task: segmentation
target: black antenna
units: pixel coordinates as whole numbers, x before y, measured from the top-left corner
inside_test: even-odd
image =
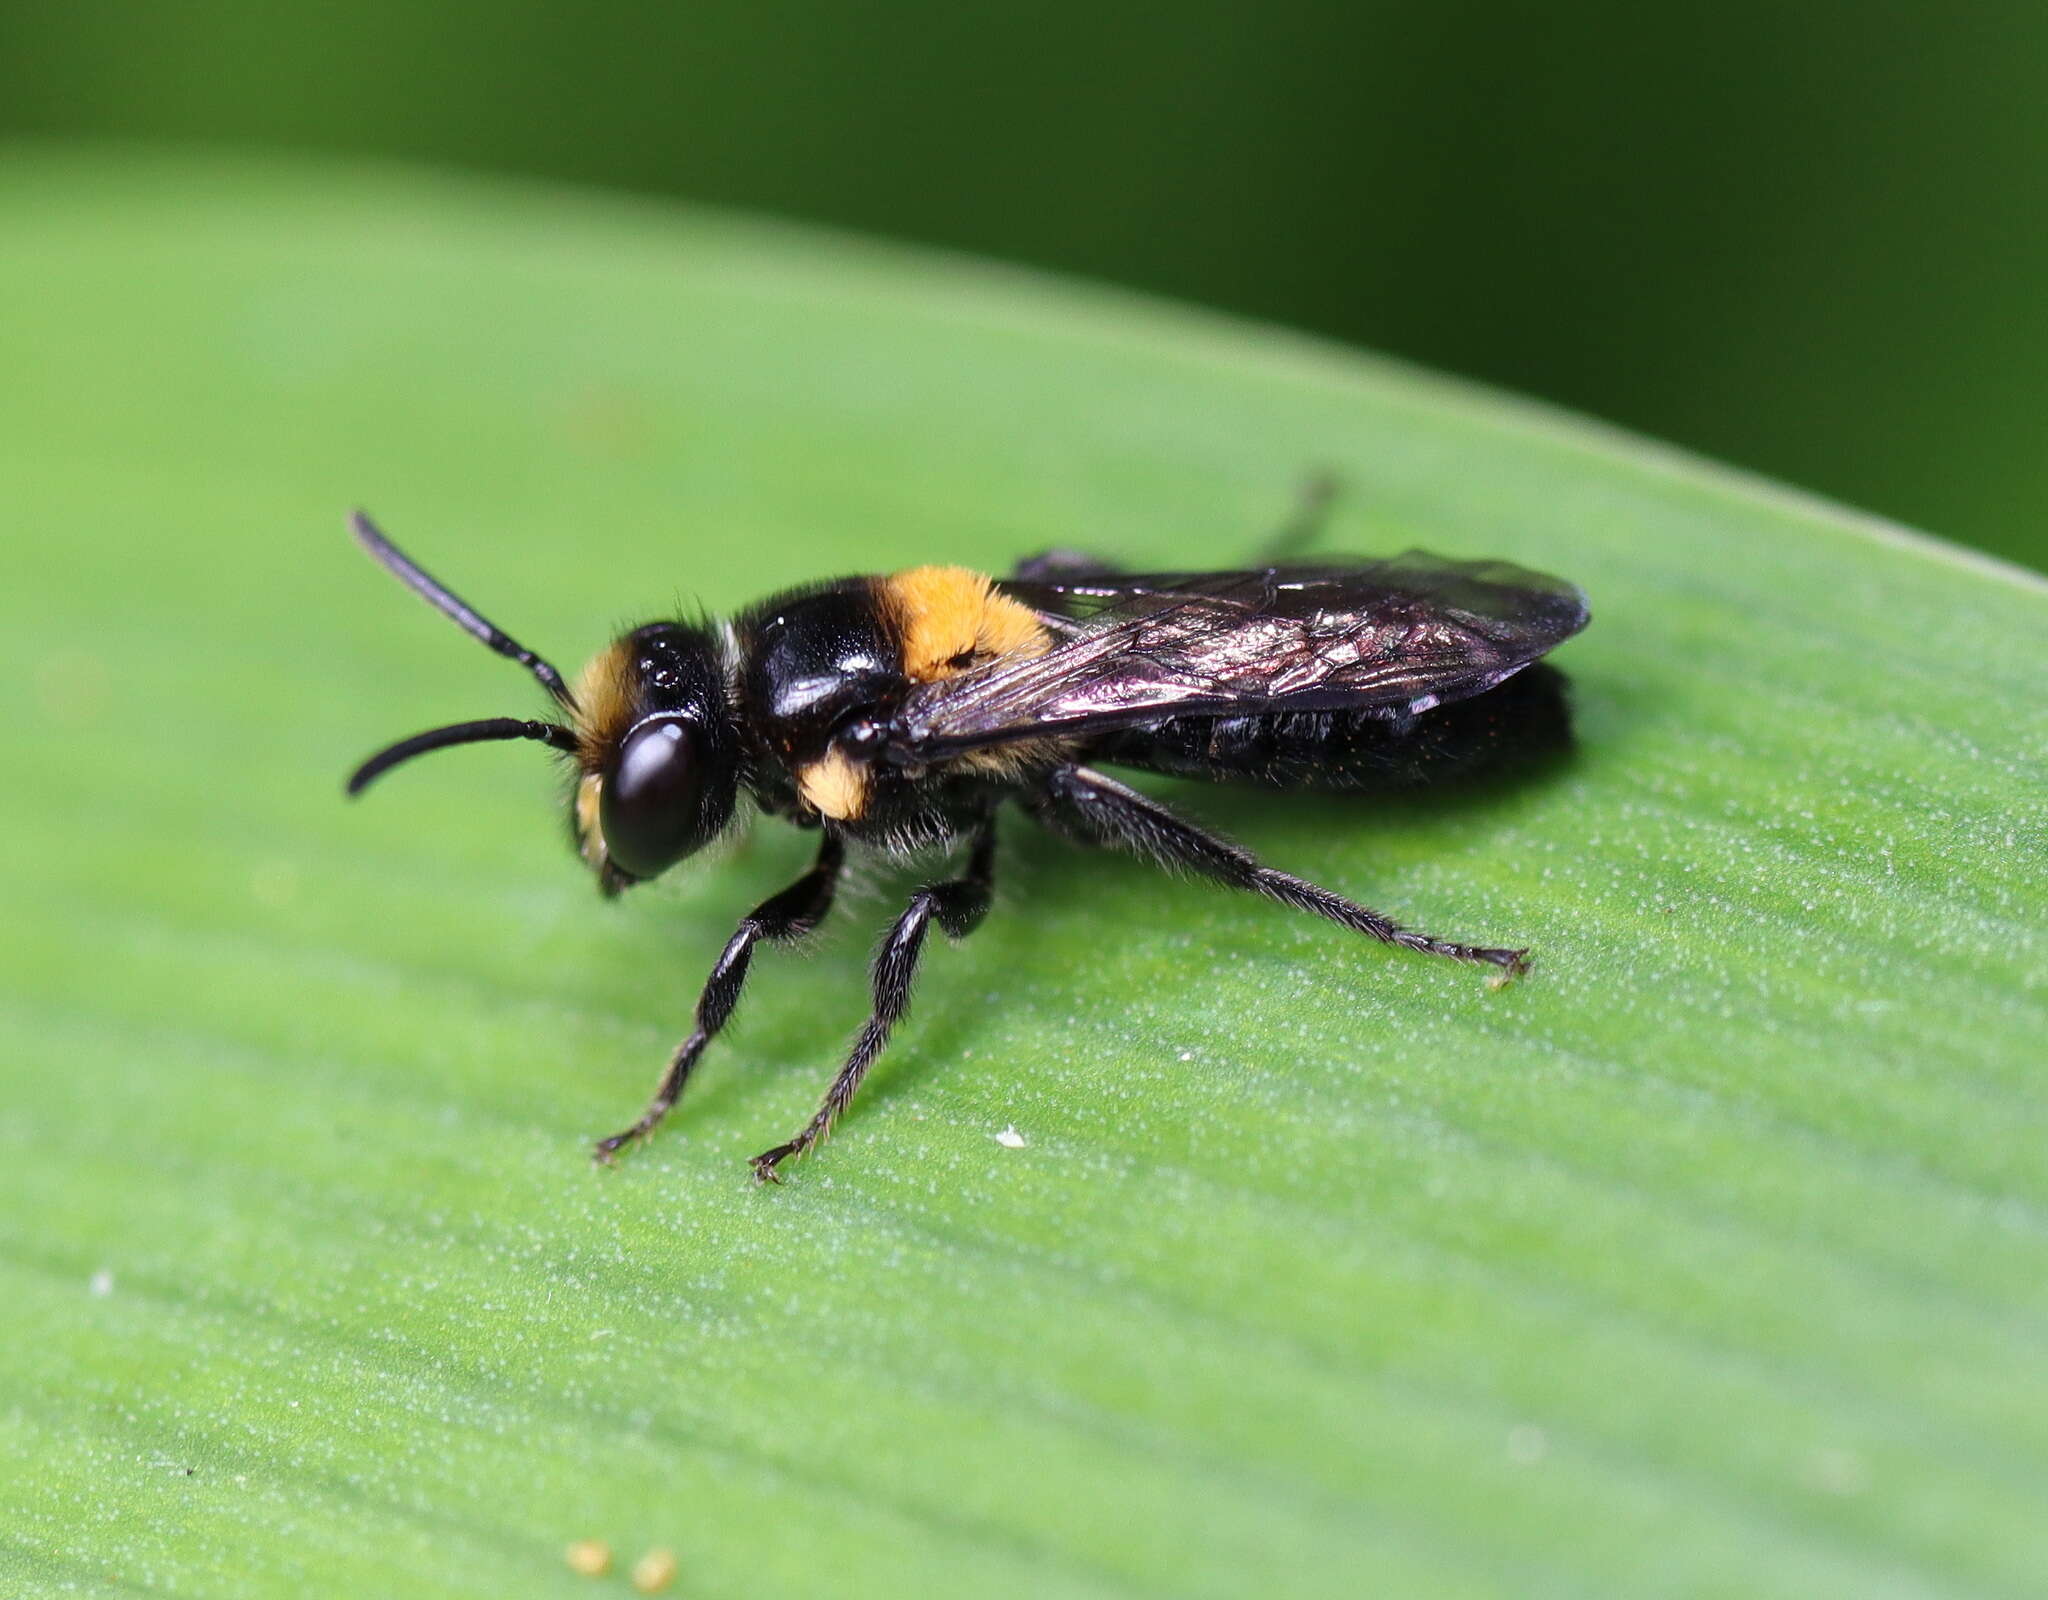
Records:
[[[540,741],[559,751],[574,753],[579,746],[575,733],[568,728],[551,723],[508,718],[491,718],[431,729],[390,745],[365,761],[349,778],[345,792],[351,797],[357,796],[371,783],[392,768],[420,754],[444,748],[478,742],[525,740]]]
[[[356,539],[377,561],[428,602],[494,651],[525,666],[560,705],[573,712],[576,703],[561,673],[543,658],[523,647],[445,587],[399,549],[363,512],[351,512],[350,525]],[[494,735],[498,737],[527,737],[531,735]]]

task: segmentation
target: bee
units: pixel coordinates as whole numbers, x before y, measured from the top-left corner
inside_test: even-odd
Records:
[[[641,1117],[594,1147],[601,1162],[651,1133],[675,1105],[705,1050],[735,1012],[758,945],[798,942],[826,920],[850,850],[898,857],[943,846],[965,857],[957,870],[916,887],[872,958],[870,1013],[814,1115],[793,1137],[751,1158],[760,1182],[828,1137],[905,1013],[930,929],[960,940],[989,912],[1002,803],[1080,844],[1122,850],[1325,919],[1389,945],[1498,969],[1496,983],[1525,971],[1527,950],[1457,943],[1412,930],[1348,898],[1279,869],[1100,770],[1107,766],[1284,789],[1381,789],[1470,771],[1527,742],[1565,736],[1562,677],[1538,660],[1588,622],[1587,600],[1572,584],[1499,561],[1449,561],[1415,551],[1385,559],[1272,560],[1235,572],[1133,573],[1063,550],[1022,562],[1007,579],[947,564],[822,582],[778,593],[725,622],[665,618],[634,627],[607,645],[572,683],[452,593],[358,512],[351,528],[371,556],[475,639],[526,668],[555,703],[553,719],[490,718],[431,729],[379,750],[348,778],[350,796],[416,755],[482,741],[537,741],[567,758],[571,840],[606,896],[659,877],[731,829],[744,804],[818,834],[810,868],[742,918],[703,984],[690,1034],[675,1048]]]

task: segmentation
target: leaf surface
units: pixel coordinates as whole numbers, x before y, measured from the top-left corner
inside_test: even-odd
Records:
[[[0,808],[0,1463],[0,1567],[27,1593],[595,1595],[561,1555],[575,1539],[677,1552],[680,1594],[2021,1595],[2048,1570],[2048,1116],[2042,1094],[2046,589],[2013,570],[1544,410],[1285,334],[970,263],[644,204],[387,172],[42,154],[0,165],[0,646],[10,687]],[[1329,547],[1503,557],[1583,584],[1596,620],[1558,656],[1576,684],[1577,755],[1520,785],[1388,803],[1155,787],[1294,870],[1439,934],[1534,947],[1533,977],[1513,987],[1012,827],[995,912],[971,941],[931,948],[916,1011],[834,1142],[776,1192],[752,1186],[743,1159],[801,1123],[862,1014],[868,944],[911,879],[873,868],[813,955],[762,954],[747,1003],[664,1136],[613,1172],[590,1168],[585,1143],[635,1113],[734,919],[802,867],[806,841],[772,826],[666,886],[605,906],[563,849],[556,780],[527,746],[449,753],[345,806],[339,780],[376,743],[437,721],[535,711],[533,686],[395,588],[343,536],[358,502],[489,616],[569,667],[621,625],[825,575],[1083,546],[1157,569],[1239,562],[1317,467],[1346,484]]]

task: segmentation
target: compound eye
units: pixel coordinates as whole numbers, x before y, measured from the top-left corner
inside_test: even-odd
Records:
[[[620,870],[635,879],[653,878],[706,843],[703,812],[706,743],[701,725],[688,717],[655,717],[642,722],[627,735],[601,790],[600,821],[607,855]]]

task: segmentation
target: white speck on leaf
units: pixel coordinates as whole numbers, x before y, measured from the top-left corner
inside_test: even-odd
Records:
[[[1808,1462],[1806,1476],[1813,1486],[1824,1492],[1839,1496],[1861,1495],[1870,1485],[1870,1472],[1865,1459],[1855,1450],[1839,1447],[1827,1447],[1815,1451]]]
[[[1018,1149],[1026,1147],[1027,1143],[1026,1137],[1012,1125],[1006,1125],[1004,1129],[994,1135],[996,1141],[1005,1148]]]

